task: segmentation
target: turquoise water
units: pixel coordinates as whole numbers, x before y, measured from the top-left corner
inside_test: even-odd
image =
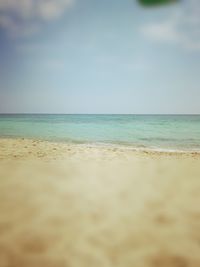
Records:
[[[29,114],[25,115],[0,115],[0,137],[14,137],[33,138],[58,141],[81,143],[92,143],[117,144],[131,146],[137,148],[168,149],[171,150],[200,150],[200,115],[32,115]]]

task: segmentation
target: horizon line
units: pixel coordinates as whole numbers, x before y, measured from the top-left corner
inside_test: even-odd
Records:
[[[181,116],[188,115],[200,115],[200,113],[48,113],[44,112],[44,113],[36,112],[30,113],[32,112],[21,112],[13,113],[15,112],[6,113],[2,112],[4,113],[0,113],[0,115],[151,115],[157,116],[155,115],[177,115]]]

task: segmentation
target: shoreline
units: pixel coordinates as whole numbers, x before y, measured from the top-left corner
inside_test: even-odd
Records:
[[[24,140],[35,141],[51,143],[55,144],[59,144],[77,146],[82,146],[89,147],[87,146],[98,148],[114,148],[126,150],[130,150],[138,152],[149,152],[168,153],[172,153],[189,154],[196,153],[200,155],[200,148],[194,149],[182,149],[176,148],[156,147],[138,146],[134,146],[134,144],[111,143],[107,142],[96,142],[76,141],[71,141],[59,140],[47,139],[27,137],[22,137],[4,136],[0,136],[0,140]]]
[[[129,146],[103,144],[87,143],[81,144],[62,142],[58,142],[46,140],[39,139],[19,138],[4,138],[0,137],[0,160],[13,159],[29,159],[33,160],[37,159],[52,160],[63,159],[67,160],[72,159],[78,159],[82,160],[89,159],[99,160],[122,159],[130,160],[134,158],[159,157],[164,157],[191,158],[200,158],[200,151],[168,150],[145,148],[137,148]]]

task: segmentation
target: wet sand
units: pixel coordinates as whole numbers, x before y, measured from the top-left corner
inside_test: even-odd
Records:
[[[137,150],[133,148],[129,147],[105,145],[76,144],[72,144],[55,142],[51,142],[40,140],[34,140],[21,138],[17,139],[7,138],[0,138],[0,158],[1,162],[11,160],[28,160],[35,161],[39,160],[43,162],[48,162],[72,160],[91,161],[107,161],[111,160],[124,161],[131,161],[136,158],[142,159],[147,158],[175,158],[180,159],[184,158],[189,159],[200,159],[200,152],[177,152],[174,151],[170,152],[165,151],[145,150]]]
[[[0,139],[0,267],[123,267],[200,267],[200,155],[196,153],[179,153],[143,151],[136,151],[119,147],[94,146],[90,145],[73,145],[35,140],[17,139]]]

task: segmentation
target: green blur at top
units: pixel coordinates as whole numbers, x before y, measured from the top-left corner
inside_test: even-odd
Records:
[[[158,5],[167,4],[177,2],[180,0],[138,0],[140,4],[144,5],[145,6],[149,6]]]

